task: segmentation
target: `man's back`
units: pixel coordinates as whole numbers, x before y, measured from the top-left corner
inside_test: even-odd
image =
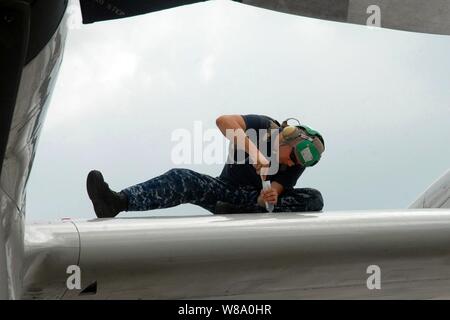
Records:
[[[245,163],[236,163],[238,153],[235,148],[233,161],[227,160],[231,163],[226,163],[219,177],[238,186],[249,186],[255,189],[260,190],[262,187],[261,182],[261,178],[256,171],[254,166],[249,162],[249,155],[245,152]],[[278,181],[286,190],[294,187],[298,179],[305,169],[300,165],[296,165],[289,167],[281,165],[278,171],[275,175],[268,176],[269,181]],[[252,141],[256,144],[260,141],[260,133],[271,128],[271,120],[275,121],[268,116],[251,114],[242,116],[246,126],[246,131],[253,129],[256,134],[256,141]],[[268,140],[263,143],[266,143],[265,150],[267,150],[267,156],[271,157],[271,148],[270,141]]]

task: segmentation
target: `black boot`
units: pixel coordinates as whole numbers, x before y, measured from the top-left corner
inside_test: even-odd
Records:
[[[128,201],[127,197],[124,193],[120,192],[118,193],[110,190],[108,184],[104,180],[101,172],[94,170],[89,172],[87,179],[87,191],[90,198],[93,204],[95,212],[98,218],[110,218],[115,217],[119,212],[128,210]]]

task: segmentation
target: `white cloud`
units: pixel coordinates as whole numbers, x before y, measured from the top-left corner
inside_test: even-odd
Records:
[[[449,150],[443,148],[449,135],[450,67],[448,38],[385,30],[373,32],[364,27],[321,21],[278,13],[221,0],[126,19],[92,24],[71,31],[67,43],[65,56],[39,145],[28,191],[28,215],[33,219],[64,217],[93,217],[93,212],[85,191],[85,176],[92,167],[103,170],[110,185],[117,190],[152,177],[174,167],[170,160],[172,130],[180,128],[191,129],[195,120],[202,120],[204,129],[214,127],[216,116],[226,113],[263,113],[280,119],[294,115],[324,134],[327,149],[321,164],[305,172],[297,185],[316,187],[324,193],[326,209],[342,209],[404,207],[448,166]],[[218,176],[222,166],[194,165],[191,169]],[[192,205],[168,210],[172,213],[206,212]]]

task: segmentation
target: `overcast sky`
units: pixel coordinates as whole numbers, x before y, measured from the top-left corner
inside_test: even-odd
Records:
[[[321,190],[325,203],[324,211],[337,210],[405,208],[449,167],[450,151],[448,144],[450,133],[450,37],[371,28],[312,19],[268,11],[226,1],[212,1],[131,18],[79,26],[69,30],[64,58],[40,139],[28,187],[27,200],[28,221],[58,220],[63,217],[90,218],[95,216],[85,189],[86,174],[92,169],[101,170],[110,186],[117,191],[163,173],[173,167],[184,167],[215,176],[220,174],[223,165],[193,164],[174,165],[170,153],[176,143],[170,139],[175,129],[186,129],[193,132],[195,121],[201,121],[204,130],[215,128],[215,119],[222,114],[267,114],[281,121],[288,117],[295,117],[323,134],[327,148],[319,165],[305,170],[296,187],[312,187]],[[204,209],[191,205],[183,205],[176,208],[147,212],[127,212],[119,216],[193,214],[209,214]],[[78,24],[72,19],[72,27]]]

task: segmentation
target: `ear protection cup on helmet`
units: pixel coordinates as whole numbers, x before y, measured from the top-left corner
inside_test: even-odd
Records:
[[[295,149],[297,157],[302,166],[307,167],[315,165],[320,159],[321,155],[314,143],[308,140],[303,140],[296,145]]]
[[[295,149],[296,156],[300,163],[304,166],[311,166],[315,165],[319,161],[321,157],[321,153],[317,147],[314,143],[314,138],[318,138],[322,144],[324,150],[324,141],[322,136],[316,131],[306,126],[300,124],[298,120],[293,118],[290,118],[282,122],[281,133],[284,140],[289,143],[299,138],[303,138],[300,142],[296,144]],[[300,125],[296,126],[288,125],[287,123],[289,119],[293,119],[297,121]],[[323,151],[321,147],[322,153]]]

